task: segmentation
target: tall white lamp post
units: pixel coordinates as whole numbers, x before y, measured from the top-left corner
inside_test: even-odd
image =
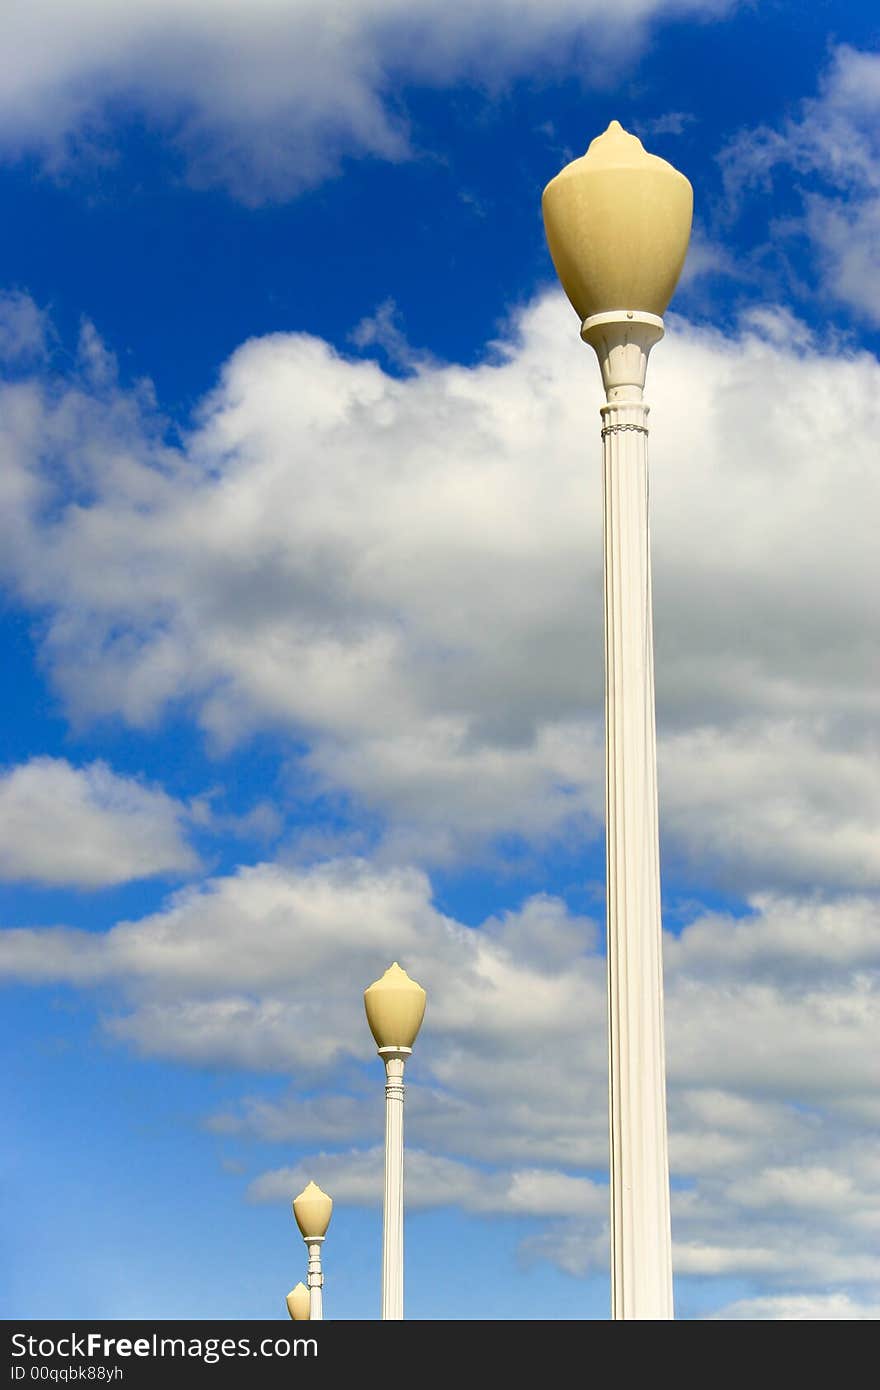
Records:
[[[694,194],[688,180],[667,162],[649,153],[614,120],[583,156],[566,166],[545,188],[542,203],[548,245],[559,278],[582,323],[581,336],[597,353],[608,403],[601,407],[604,466],[605,655],[606,667],[606,804],[612,1317],[616,1319],[672,1319],[673,1310],[665,1081],[652,615],[648,509],[647,414],[643,394],[649,350],[664,334],[662,317],[681,273],[690,235]]]
[[[332,1214],[332,1199],[311,1180],[293,1202],[294,1215],[308,1251],[308,1268],[309,1316],[311,1320],[323,1320],[323,1302],[322,1297],[323,1281],[321,1249]]]
[[[301,1281],[286,1296],[286,1302],[289,1315],[292,1320],[309,1320],[311,1315],[310,1310],[311,1300],[309,1290]]]
[[[399,1320],[403,1318],[403,1139],[404,1067],[422,1023],[427,993],[394,962],[382,977],[365,990],[364,999],[368,1022],[386,1070],[385,1188],[384,1193],[382,1292],[382,1320]]]

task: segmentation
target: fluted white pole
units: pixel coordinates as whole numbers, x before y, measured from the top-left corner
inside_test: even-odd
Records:
[[[597,351],[608,401],[603,407],[606,711],[606,813],[612,1304],[613,1319],[673,1319],[669,1178],[667,1142],[651,578],[648,505],[647,415],[643,394],[648,354],[663,333],[662,320],[653,314],[618,312],[598,314],[583,321],[582,336]]]
[[[308,1271],[307,1278],[310,1300],[309,1321],[323,1320],[323,1300],[322,1296],[323,1280],[321,1257],[321,1246],[325,1237],[310,1236],[305,1238],[308,1254]]]
[[[403,1148],[404,1066],[412,1048],[379,1048],[386,1070],[385,1098],[385,1177],[383,1234],[382,1320],[403,1320]]]

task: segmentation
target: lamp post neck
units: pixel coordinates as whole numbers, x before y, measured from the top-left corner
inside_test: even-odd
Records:
[[[404,1069],[406,1061],[412,1052],[412,1048],[392,1048],[384,1047],[379,1049],[379,1054],[385,1064],[386,1078],[386,1099],[403,1104],[405,1090],[403,1081]]]
[[[598,357],[608,404],[642,402],[648,359],[651,349],[664,335],[663,320],[656,315],[630,310],[614,310],[589,317],[582,322],[581,338],[593,347]]]

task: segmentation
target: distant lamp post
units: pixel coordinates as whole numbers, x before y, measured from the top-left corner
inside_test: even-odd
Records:
[[[422,1023],[426,1001],[426,993],[395,961],[380,979],[365,990],[364,999],[368,1022],[386,1070],[385,1188],[384,1193],[382,1299],[382,1320],[399,1320],[403,1318],[403,1139],[404,1067]]]
[[[688,180],[667,162],[646,152],[615,120],[582,157],[567,165],[545,188],[542,203],[548,246],[563,288],[582,322],[581,336],[597,352],[608,403],[601,407],[604,469],[606,728],[606,824],[611,1170],[612,1317],[616,1319],[671,1319],[673,1312],[666,1112],[652,619],[648,505],[647,414],[643,393],[649,350],[664,334],[662,317],[681,273],[690,235],[694,194]]]
[[[321,1247],[331,1218],[333,1201],[311,1180],[304,1190],[293,1201],[293,1212],[308,1251],[308,1268],[309,1316],[311,1320],[323,1320],[323,1306],[322,1299],[323,1277],[321,1259]]]
[[[300,1281],[286,1296],[287,1307],[290,1318],[294,1320],[310,1320],[310,1294],[308,1288]]]

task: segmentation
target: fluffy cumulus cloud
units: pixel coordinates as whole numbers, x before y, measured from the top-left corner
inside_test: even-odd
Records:
[[[716,1320],[876,1320],[880,1315],[880,1304],[861,1302],[843,1294],[819,1295],[773,1296],[762,1298],[740,1300],[712,1316]]]
[[[40,616],[41,658],[74,717],[157,724],[171,708],[194,716],[218,752],[267,728],[286,741],[297,796],[340,793],[382,828],[373,859],[312,841],[286,862],[258,864],[180,891],[159,911],[101,934],[62,928],[4,931],[0,959],[7,978],[94,988],[107,1031],[132,1049],[197,1065],[230,1065],[293,1077],[287,1096],[245,1098],[209,1119],[216,1133],[296,1145],[291,1171],[251,1174],[253,1197],[271,1199],[310,1172],[356,1201],[374,1202],[381,1119],[360,993],[395,957],[430,990],[429,1014],[410,1068],[409,1127],[423,1205],[457,1202],[477,1214],[533,1212],[545,1221],[522,1252],[578,1272],[608,1264],[600,1180],[606,1159],[605,977],[598,926],[543,895],[469,929],[436,909],[424,866],[512,835],[528,846],[572,833],[598,835],[602,809],[602,632],[597,371],[557,293],[529,305],[474,368],[422,361],[403,379],[300,333],[251,341],[232,356],[185,438],[169,433],[147,388],[123,390],[96,332],[85,328],[75,368],[48,375],[44,317],[19,295],[4,316],[11,366],[0,391],[0,566],[19,603]],[[732,1274],[748,1280],[762,1317],[785,1316],[783,1298],[837,1298],[836,1308],[876,1302],[878,955],[875,550],[880,369],[872,356],[822,347],[787,313],[755,310],[728,339],[674,318],[651,366],[653,524],[662,819],[667,869],[734,888],[749,904],[741,917],[697,910],[665,947],[676,1268],[695,1279]]]
[[[525,1259],[553,1259],[576,1274],[607,1264],[605,982],[598,924],[572,916],[560,900],[540,896],[470,929],[436,910],[426,876],[416,869],[377,868],[362,860],[336,860],[303,869],[264,864],[179,892],[162,911],[99,934],[70,929],[8,930],[0,937],[0,970],[9,979],[73,984],[98,990],[108,1032],[148,1055],[286,1073],[292,1080],[286,1096],[245,1098],[208,1120],[216,1134],[282,1142],[300,1156],[292,1166],[251,1176],[253,1200],[287,1200],[312,1175],[342,1203],[375,1204],[381,1194],[381,1074],[363,1014],[361,992],[395,956],[430,992],[425,1023],[408,1070],[408,1134],[412,1149],[410,1197],[419,1206],[459,1205],[477,1215],[541,1216],[547,1228],[524,1241]],[[743,919],[704,912],[666,943],[667,1029],[675,1266],[682,1276],[747,1278],[774,1317],[772,1298],[834,1296],[841,1307],[870,1302],[880,1284],[876,1059],[870,1043],[880,1023],[880,912],[874,899],[841,896],[831,903],[765,895]]]
[[[20,291],[0,293],[0,358],[6,370],[10,371],[23,365],[45,360],[51,335],[51,324],[46,314],[40,310],[30,297]]]
[[[453,1206],[482,1215],[502,1214],[558,1217],[584,1213],[604,1216],[607,1203],[607,1189],[593,1181],[550,1169],[517,1169],[493,1174],[453,1159],[440,1158],[410,1147],[406,1159],[407,1206],[414,1208]],[[307,1184],[317,1163],[322,1175],[322,1181],[334,1195],[334,1200],[344,1204],[377,1205],[381,1199],[384,1181],[384,1148],[379,1146],[363,1152],[315,1155],[307,1166],[280,1169],[261,1175],[250,1188],[253,1201],[288,1201]]]
[[[361,992],[399,953],[413,974],[433,981],[430,1032],[454,1038],[456,1049],[470,1040],[511,1070],[529,1049],[558,1036],[556,1019],[575,1008],[579,995],[594,999],[599,1052],[602,978],[585,960],[596,952],[596,925],[570,916],[556,899],[534,898],[517,914],[489,920],[482,931],[468,929],[440,914],[432,904],[428,878],[418,869],[379,870],[363,860],[338,860],[299,869],[264,863],[177,893],[165,911],[116,926],[106,937],[75,929],[11,930],[3,934],[4,963],[9,972],[36,982],[70,977],[98,985],[111,980],[130,989],[131,1011],[108,1018],[109,1027],[149,1052],[211,1063],[221,1055],[232,1063],[327,1077],[341,1060],[371,1056]],[[440,1080],[455,1075],[455,1047],[435,1069]],[[535,938],[532,956],[551,963],[534,965],[528,953],[514,949],[527,932]],[[584,978],[571,974],[570,950],[584,957]]]
[[[190,709],[219,750],[268,727],[288,738],[300,795],[340,792],[378,818],[386,860],[446,862],[504,835],[535,843],[569,833],[598,835],[602,816],[602,636],[598,376],[559,293],[532,303],[477,367],[425,363],[403,380],[301,333],[250,340],[229,359],[184,443],[173,446],[146,388],[124,392],[93,329],[83,331],[78,370],[58,378],[17,368],[0,390],[2,573],[22,603],[42,615],[44,661],[75,719],[111,716],[147,727],[172,707]],[[880,858],[876,717],[876,548],[870,521],[880,499],[874,447],[880,424],[880,367],[870,354],[827,351],[782,310],[753,311],[732,339],[674,320],[651,365],[653,535],[662,818],[667,864],[708,865],[718,881],[740,890],[877,887]]]
[[[330,23],[325,0],[256,0],[244,7],[236,0],[128,0],[83,0],[73,9],[63,0],[32,0],[26,5],[4,6],[0,19],[0,141],[7,155],[36,150],[53,168],[86,151],[94,158],[110,157],[108,114],[133,113],[174,135],[195,184],[224,186],[248,202],[285,197],[335,171],[344,155],[353,151],[396,160],[410,155],[410,139],[399,91],[409,83],[433,85],[460,77],[497,83],[541,61],[584,73],[599,68],[639,51],[640,38],[652,20],[689,13],[712,17],[730,9],[735,0],[625,0],[611,8],[597,0],[488,0],[479,5],[422,0],[416,5],[399,0],[351,0],[336,8]]]
[[[780,191],[794,174],[797,200],[791,221],[779,217],[771,232],[784,243],[790,234],[805,235],[815,251],[822,274],[821,288],[874,326],[880,323],[880,130],[880,52],[843,45],[836,48],[820,85],[819,94],[804,101],[799,112],[777,128],[763,126],[742,132],[729,146],[724,156],[729,191],[736,202],[744,186],[755,184]]]
[[[184,837],[185,808],[162,791],[116,774],[101,761],[77,769],[65,760],[39,756],[26,763],[0,771],[0,819],[4,829],[0,845],[0,879],[93,888],[159,875],[177,875],[194,872],[200,864]]]

